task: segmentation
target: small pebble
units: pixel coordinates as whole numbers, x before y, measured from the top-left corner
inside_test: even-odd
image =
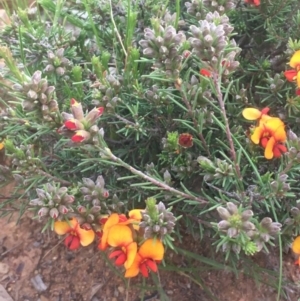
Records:
[[[7,264],[3,263],[0,262],[0,274],[7,274],[9,270],[9,266]]]
[[[118,290],[121,294],[123,294],[125,290],[124,287],[120,286],[119,285]]]
[[[47,288],[47,287],[43,281],[40,274],[38,274],[29,280],[31,281],[31,282],[36,290],[39,292],[45,291]]]

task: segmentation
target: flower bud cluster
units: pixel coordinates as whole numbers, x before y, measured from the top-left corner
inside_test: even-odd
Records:
[[[162,240],[166,235],[171,234],[174,230],[176,219],[171,211],[171,208],[166,209],[165,205],[160,201],[156,206],[156,199],[150,198],[146,200],[147,206],[145,210],[141,212],[142,214],[142,219],[139,225],[142,230],[143,230],[145,239],[151,238],[155,237]]]
[[[234,175],[233,166],[226,161],[225,160],[221,160],[217,157],[214,162],[207,158],[202,156],[198,156],[197,160],[200,165],[200,166],[205,172],[204,180],[206,181],[210,181],[214,179],[223,179],[227,177],[233,177]]]
[[[270,183],[271,188],[272,192],[274,192],[278,198],[283,197],[285,196],[286,192],[287,192],[291,189],[289,183],[286,183],[288,179],[288,175],[284,174],[282,174],[278,176],[278,178]]]
[[[36,211],[38,216],[41,218],[45,217],[49,217],[53,219],[63,219],[72,216],[73,210],[71,206],[75,199],[73,195],[68,194],[68,187],[58,187],[53,184],[48,183],[41,189],[37,188],[36,190],[37,198],[30,200],[29,205],[33,207]]]
[[[234,0],[203,0],[203,3],[206,8],[207,8],[212,12],[216,11],[221,15],[222,15],[235,8],[236,6]]]
[[[104,112],[104,108],[102,107],[95,108],[90,111],[85,115],[81,104],[74,99],[70,100],[72,114],[64,112],[62,114],[64,121],[64,125],[60,128],[58,130],[59,133],[71,138],[72,143],[79,143],[86,142],[90,141],[93,136],[97,136],[101,131],[95,123]]]
[[[105,107],[109,112],[111,111],[113,112],[116,106],[120,100],[118,96],[121,86],[121,80],[123,79],[116,77],[118,76],[111,74],[107,75],[103,83],[97,82],[95,82],[92,86],[93,89],[92,96],[93,97],[92,102],[93,105],[98,106],[100,105]]]
[[[192,51],[200,60],[205,61],[213,67],[217,67],[219,62],[219,58],[223,55],[225,49],[228,44],[228,40],[233,28],[229,23],[229,19],[226,15],[220,16],[218,12],[212,13],[207,13],[205,20],[199,20],[199,28],[192,24],[190,27],[191,32],[193,36],[189,40],[192,46]],[[232,60],[233,54],[231,54],[228,59]]]
[[[71,65],[70,61],[66,58],[64,57],[64,53],[65,49],[64,48],[60,48],[54,52],[52,51],[48,51],[47,58],[48,56],[48,63],[45,68],[44,71],[44,72],[51,73],[55,73],[59,76],[60,76],[64,75],[66,71]]]
[[[258,252],[262,250],[263,247],[266,242],[270,241],[270,239],[274,239],[274,236],[278,235],[281,230],[282,225],[281,224],[277,222],[273,222],[271,218],[267,217],[264,217],[259,224],[253,232],[251,236],[253,240],[256,244]]]
[[[58,111],[58,105],[55,99],[55,86],[48,86],[48,83],[46,79],[42,77],[42,72],[38,70],[34,72],[30,80],[22,85],[18,84],[13,85],[13,89],[21,93],[24,99],[22,103],[23,110],[27,112],[33,112],[39,110],[45,120],[49,121],[53,121],[52,115]]]
[[[201,0],[193,0],[190,2],[185,2],[185,5],[187,9],[187,13],[195,17],[199,20],[202,19],[203,13],[204,15],[203,5],[203,1]]]
[[[183,180],[184,179],[191,176],[195,170],[196,170],[198,165],[196,160],[194,160],[190,152],[185,152],[183,157],[182,160],[178,160],[179,162],[174,164],[176,164],[177,165],[173,165],[171,169],[176,177]]]
[[[167,77],[177,79],[179,75],[181,68],[181,64],[183,59],[181,46],[185,42],[186,38],[185,34],[182,32],[177,33],[175,28],[171,25],[164,27],[158,24],[157,30],[153,30],[149,28],[145,28],[144,35],[145,39],[138,42],[143,49],[143,54],[148,57],[154,59],[154,68],[162,69]]]
[[[84,206],[80,206],[82,207],[77,209],[79,213],[84,213],[88,211],[92,214],[96,214],[96,216],[102,214],[110,214],[118,209],[124,205],[115,195],[109,200],[109,191],[105,187],[105,182],[103,176],[99,175],[95,181],[89,178],[83,178],[82,183],[79,183],[80,191],[83,196]]]
[[[267,81],[269,83],[269,87],[272,93],[279,92],[283,86],[285,82],[281,79],[281,75],[277,73],[278,74],[275,74],[274,78],[268,78]]]
[[[300,203],[296,203],[298,204],[296,206],[291,208],[290,213],[292,217],[288,217],[285,221],[284,223],[289,226],[291,226],[300,227]]]
[[[255,230],[255,226],[250,220],[254,214],[251,210],[247,210],[241,211],[233,202],[229,202],[226,204],[227,208],[222,207],[218,207],[217,210],[219,214],[222,219],[218,224],[219,230],[226,233],[229,238],[235,238],[239,235],[241,231],[245,232],[247,235],[253,232],[250,231]]]

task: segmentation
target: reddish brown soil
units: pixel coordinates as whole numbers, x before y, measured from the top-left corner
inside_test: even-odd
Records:
[[[97,248],[96,244],[71,252],[66,249],[61,239],[52,232],[41,233],[42,224],[33,220],[28,216],[24,216],[16,226],[16,214],[10,222],[5,218],[0,219],[0,283],[15,301],[126,301],[126,283],[121,276],[123,271],[110,268],[111,264]],[[208,301],[212,300],[227,301],[276,301],[276,289],[274,289],[278,280],[278,256],[274,255],[259,254],[254,260],[241,260],[238,265],[239,275],[225,270],[214,270],[211,266],[197,261],[193,261],[187,257],[168,251],[166,255],[166,261],[174,267],[186,268],[194,266],[197,279],[190,277],[188,272],[175,272],[161,266],[160,273],[160,281],[162,289],[165,293],[165,297],[159,297],[156,287],[150,277],[144,283],[141,277],[131,280],[127,301],[149,300],[192,301]],[[298,301],[300,297],[300,269],[293,264],[293,259],[290,254],[287,254],[284,261],[284,280],[283,289],[287,298],[282,296],[280,300]],[[213,253],[209,246],[210,242],[197,242],[186,238],[184,243],[180,246],[202,256],[212,257]],[[32,279],[37,275],[41,277],[45,290],[39,292],[32,283]],[[267,268],[271,271],[258,272],[259,267]],[[144,300],[141,296],[144,291]],[[148,289],[142,289],[142,285]],[[253,279],[260,277],[257,281]]]

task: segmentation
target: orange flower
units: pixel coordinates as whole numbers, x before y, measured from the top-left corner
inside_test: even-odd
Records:
[[[149,272],[147,271],[150,270],[154,272],[157,272],[157,263],[163,259],[164,253],[164,247],[161,241],[157,239],[156,240],[152,239],[147,239],[140,247],[138,252],[131,266],[126,270],[125,277],[129,278],[137,276],[140,272],[144,277],[148,277]]]
[[[98,247],[100,250],[104,250],[109,246],[108,242],[108,238],[110,230],[112,227],[119,224],[120,225],[126,225],[130,223],[131,221],[127,219],[125,215],[119,215],[116,213],[114,213],[109,216],[109,217],[105,222],[103,228],[101,241],[99,242]]]
[[[270,110],[270,108],[266,107],[267,108],[263,108],[261,111],[255,108],[245,108],[242,112],[243,117],[248,120],[259,120],[261,119],[266,120],[270,118],[272,118],[271,117],[267,115]]]
[[[274,157],[280,157],[282,153],[286,153],[287,149],[282,143],[285,143],[286,139],[286,134],[283,122],[278,118],[272,117],[265,121],[260,121],[258,126],[255,129],[251,136],[252,143],[259,144],[265,148],[264,155],[266,159],[271,159]]]
[[[128,225],[120,224],[116,224],[109,229],[107,239],[107,243],[110,247],[119,248],[110,254],[109,258],[116,258],[115,265],[121,265],[123,264],[126,269],[132,265],[137,253],[137,244],[133,238],[133,231]]]
[[[179,135],[178,142],[179,145],[185,148],[189,148],[193,146],[193,136],[191,134],[187,133],[183,133]]]
[[[245,0],[245,3],[251,4],[257,6],[261,5],[260,4],[260,0]]]
[[[203,68],[201,69],[200,70],[200,74],[206,77],[211,77],[211,72],[208,70]]]
[[[296,81],[298,89],[299,87],[300,89],[300,50],[297,50],[291,58],[289,64],[289,65],[294,69],[285,71],[284,74],[287,80],[290,81]]]
[[[65,239],[65,244],[70,250],[74,250],[79,248],[80,244],[83,246],[87,246],[93,242],[95,237],[95,233],[92,229],[88,230],[83,229],[81,228],[79,223],[78,223],[77,219],[74,218],[68,221],[55,221],[54,226],[54,231],[59,235],[63,235],[68,234],[68,235]]]
[[[298,258],[295,262],[295,264],[300,266],[300,236],[297,236],[294,240],[292,244],[292,250],[294,254],[298,256]]]

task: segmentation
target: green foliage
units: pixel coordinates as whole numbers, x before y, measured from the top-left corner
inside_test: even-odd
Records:
[[[299,123],[300,97],[295,94],[294,84],[287,81],[283,73],[293,53],[300,49],[299,35],[300,5],[298,0],[284,0],[264,1],[257,7],[238,1],[215,1],[218,5],[214,6],[208,1],[142,1],[64,1],[38,0],[38,7],[19,9],[11,18],[11,23],[0,34],[0,55],[6,64],[1,70],[1,93],[0,136],[5,142],[6,165],[1,164],[0,173],[3,184],[15,178],[17,185],[11,200],[0,205],[0,213],[6,215],[9,208],[35,210],[37,218],[44,219],[46,225],[52,227],[55,220],[66,218],[70,212],[80,217],[84,223],[95,229],[99,226],[98,220],[101,215],[114,212],[123,213],[134,208],[144,208],[146,199],[151,212],[151,197],[171,207],[174,215],[182,217],[174,229],[178,240],[185,232],[201,239],[200,244],[205,242],[205,236],[213,237],[217,252],[222,249],[228,262],[241,256],[248,256],[276,245],[282,250],[282,241],[289,243],[294,236],[300,234],[299,191],[300,130]],[[288,136],[287,153],[276,159],[266,160],[263,155],[263,148],[251,143],[249,124],[240,114],[245,107],[270,108],[270,115],[280,117],[291,131]],[[75,132],[67,128],[65,122],[69,120],[71,112],[82,127],[84,137],[80,144],[73,140]],[[84,120],[76,115],[70,101],[74,97],[83,107]],[[190,144],[182,144],[181,133],[193,136]],[[25,193],[31,201],[17,204],[15,199]],[[93,118],[94,107],[104,107],[103,115]],[[93,194],[87,184],[93,182],[99,189]],[[174,248],[172,240],[168,235],[168,246]],[[58,195],[60,200],[53,203],[50,199]],[[44,201],[48,189],[51,196]],[[75,203],[65,196],[75,197]]]

